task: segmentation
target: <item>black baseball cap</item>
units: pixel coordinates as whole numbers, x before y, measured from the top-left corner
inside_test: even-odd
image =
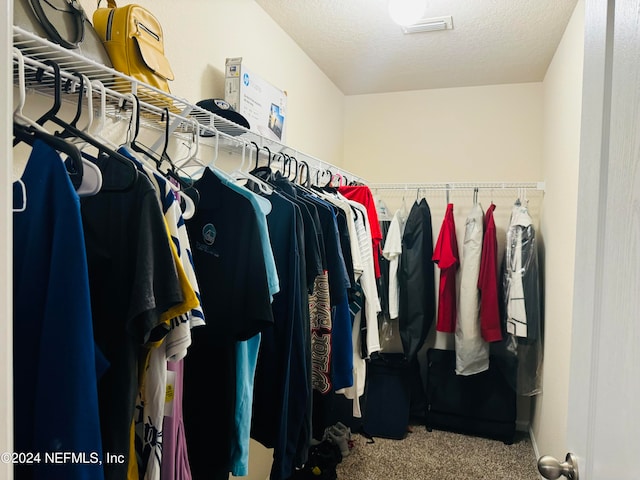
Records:
[[[250,125],[246,118],[234,109],[229,103],[222,99],[213,98],[202,100],[196,103],[196,106],[209,111],[221,117],[245,128],[250,130]],[[220,125],[216,124],[215,127],[224,133],[235,136],[245,132],[243,129],[236,128],[226,125]],[[198,122],[204,125],[210,125],[210,118],[202,115],[196,115]],[[201,136],[213,136],[213,133],[204,131]]]

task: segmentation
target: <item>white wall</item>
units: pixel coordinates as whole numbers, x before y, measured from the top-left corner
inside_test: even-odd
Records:
[[[541,227],[544,245],[545,297],[545,333],[543,394],[535,400],[532,430],[540,453],[553,455],[557,458],[564,458],[566,451],[566,433],[572,318],[572,302],[574,282],[574,256],[576,236],[577,201],[584,45],[584,0],[579,0],[543,82],[544,116],[544,131],[543,170],[546,181],[546,192]]]
[[[345,142],[344,167],[361,175],[371,182],[512,181],[538,181],[542,176],[542,88],[540,83],[440,89],[346,97],[345,106]]]
[[[542,83],[527,83],[474,87],[439,89],[382,94],[347,96],[345,103],[345,159],[343,167],[359,174],[373,183],[486,182],[535,182],[545,180],[542,172],[543,142]],[[409,209],[417,196],[426,198],[431,209],[434,243],[439,232],[447,203],[445,191],[396,191],[374,190],[374,197],[384,201],[392,213],[404,203]],[[511,207],[519,192],[513,190],[503,191],[480,191],[479,202],[485,208],[492,202],[497,206],[494,215],[497,230],[499,259],[503,253]],[[472,191],[462,190],[450,192],[449,201],[454,204],[454,214],[459,251],[462,256],[466,215],[472,206]],[[454,349],[453,334],[436,333],[434,324],[419,358],[425,359],[428,347]],[[518,429],[527,429],[530,417],[530,398],[521,396],[518,400]],[[542,191],[527,192],[530,212],[537,227],[543,200]],[[393,351],[402,349],[396,341],[389,346]],[[436,267],[436,289],[440,272]]]
[[[11,132],[9,118],[12,107],[10,98],[11,79],[5,74],[0,76],[0,113],[3,117],[0,126],[0,223],[1,230],[0,239],[0,452],[13,452],[13,415],[12,404],[13,392],[12,385],[13,381],[12,316],[12,228],[12,214],[10,208],[13,198],[11,185],[12,175]],[[9,46],[11,42],[10,29],[12,14],[12,2],[4,2],[1,7],[0,32],[0,71],[8,73],[11,58]],[[13,476],[12,464],[0,463],[0,478],[11,480]]]
[[[176,77],[170,85],[172,93],[193,103],[206,98],[224,98],[224,71],[226,57],[242,57],[245,65],[275,86],[288,93],[287,145],[321,160],[337,165],[341,165],[343,148],[343,95],[295,43],[253,0],[190,0],[186,3],[167,0],[141,0],[134,2],[152,11],[163,26],[165,51]],[[96,0],[80,0],[90,19],[95,11]]]

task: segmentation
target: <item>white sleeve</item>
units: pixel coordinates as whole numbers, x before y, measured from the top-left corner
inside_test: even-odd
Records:
[[[402,251],[401,215],[399,210],[394,215],[388,231],[383,250],[383,255],[389,262],[388,292],[389,314],[391,320],[399,317],[399,289],[398,272],[400,259]]]
[[[377,315],[381,310],[380,301],[379,301],[374,267],[370,228],[366,209],[363,205],[353,202],[353,204],[361,213],[356,221],[361,254],[364,267],[360,282],[365,298],[365,311],[367,327],[367,351],[369,355],[373,353],[381,350],[379,338],[378,323]]]

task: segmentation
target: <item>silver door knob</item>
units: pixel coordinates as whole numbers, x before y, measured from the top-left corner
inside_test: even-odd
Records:
[[[574,454],[568,453],[566,456],[565,462],[561,463],[555,458],[547,455],[539,458],[537,463],[539,472],[544,478],[552,480],[558,479],[560,476],[564,476],[570,480],[579,480],[578,471],[577,460]]]

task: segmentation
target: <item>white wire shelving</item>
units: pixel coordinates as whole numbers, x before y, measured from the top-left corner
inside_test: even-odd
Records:
[[[92,90],[92,95],[100,95],[103,88],[106,96],[105,117],[118,118],[131,112],[133,93],[139,100],[139,114],[141,127],[159,130],[158,140],[151,148],[155,150],[162,146],[168,121],[170,133],[191,133],[196,129],[202,136],[200,141],[213,145],[231,149],[254,148],[266,149],[273,154],[280,153],[295,158],[298,162],[306,164],[310,178],[314,179],[328,172],[361,183],[366,183],[361,177],[334,165],[247,129],[196,105],[183,98],[153,87],[90,59],[75,51],[67,49],[14,25],[13,30],[13,44],[24,58],[24,79],[26,90],[53,97],[54,73],[51,62],[58,64],[64,85],[63,101],[77,103],[82,74],[90,80],[92,86],[101,86]],[[14,60],[13,76],[14,84],[18,84],[18,66]]]

